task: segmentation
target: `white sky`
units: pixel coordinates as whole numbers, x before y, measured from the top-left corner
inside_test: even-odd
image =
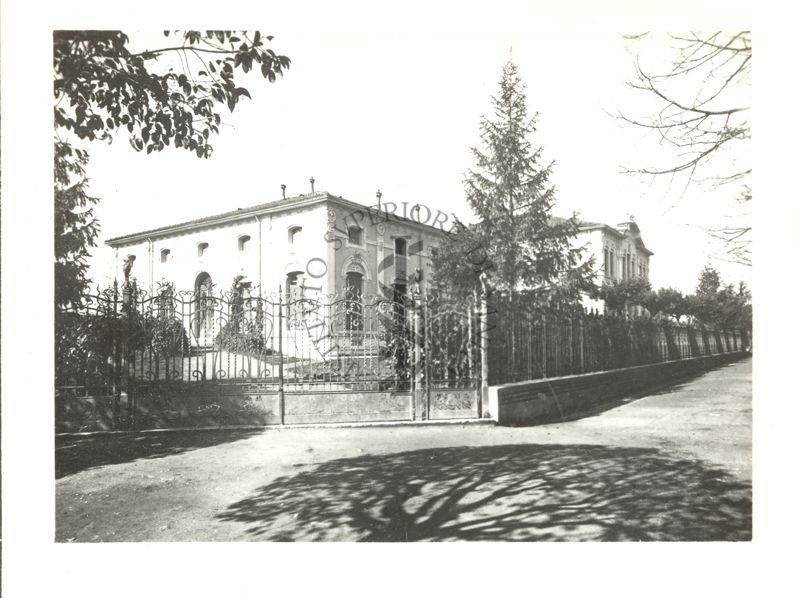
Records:
[[[109,146],[91,143],[91,190],[103,200],[95,212],[102,224],[101,242],[108,238],[280,198],[280,184],[286,183],[288,196],[310,191],[309,176],[315,176],[316,188],[366,204],[372,203],[379,187],[385,201],[418,203],[470,218],[462,187],[463,174],[472,164],[469,148],[479,143],[479,118],[490,111],[490,96],[495,93],[503,62],[512,55],[527,86],[530,112],[539,111],[539,130],[533,140],[545,148],[545,160],[556,160],[553,180],[557,188],[555,215],[568,215],[574,210],[587,220],[617,224],[633,213],[654,256],[650,264],[653,287],[672,286],[691,292],[703,265],[710,260],[707,237],[691,225],[719,226],[718,209],[691,187],[677,207],[664,186],[619,173],[621,165],[651,165],[637,162],[655,151],[654,140],[608,116],[619,108],[631,112],[640,109],[638,96],[624,86],[632,71],[631,58],[617,32],[608,28],[532,26],[521,32],[335,32],[301,33],[265,29],[276,36],[271,48],[293,59],[286,77],[271,85],[254,72],[240,80],[252,93],[231,113],[224,109],[221,133],[213,142],[214,155],[205,161],[188,152],[171,149],[149,155],[135,153],[124,137]],[[131,33],[135,45],[152,49],[166,43],[162,34]],[[749,280],[749,270],[714,261],[727,281]],[[93,261],[95,278],[102,280],[111,251],[104,247]]]

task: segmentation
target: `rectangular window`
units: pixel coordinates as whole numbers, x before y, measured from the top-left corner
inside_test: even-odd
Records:
[[[407,239],[398,238],[394,240],[395,249],[394,262],[394,271],[395,281],[405,281],[407,270],[407,258],[409,250]]]
[[[348,229],[348,243],[351,245],[362,245],[362,231],[359,227],[355,226],[350,226]]]

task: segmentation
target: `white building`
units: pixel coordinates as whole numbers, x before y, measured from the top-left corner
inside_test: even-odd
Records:
[[[242,282],[265,294],[282,291],[291,295],[315,293],[321,296],[350,290],[367,295],[405,294],[410,276],[415,275],[423,292],[433,272],[430,265],[431,250],[442,241],[449,217],[441,212],[434,214],[422,204],[383,202],[371,208],[321,191],[275,201],[111,239],[105,242],[115,251],[113,279],[122,280],[125,261],[132,261],[130,275],[136,278],[141,288],[156,292],[160,282],[171,282],[178,291],[208,292],[213,288],[216,293],[230,290],[235,277],[242,277]],[[594,255],[598,286],[607,281],[637,277],[649,279],[651,251],[644,245],[638,225],[631,219],[614,227],[598,222],[580,222],[576,245],[585,247],[585,259]],[[603,311],[603,302],[586,298],[586,308]]]
[[[579,230],[575,244],[586,248],[584,258],[594,257],[597,274],[595,282],[600,287],[604,282],[641,278],[649,281],[650,265],[650,257],[654,254],[644,244],[639,227],[631,217],[628,221],[619,224],[614,227],[606,224],[594,222],[579,222]],[[602,301],[587,298],[584,303],[587,308],[603,312],[604,306]],[[643,309],[637,306],[634,311],[639,315]]]
[[[382,291],[379,284],[403,293],[409,275],[416,273],[423,288],[430,270],[431,250],[443,236],[441,227],[446,219],[444,214],[434,216],[423,206],[415,211],[405,203],[401,207],[391,202],[372,208],[323,192],[314,192],[150,230],[132,233],[105,241],[115,252],[113,278],[122,281],[125,261],[132,261],[130,275],[136,278],[140,287],[154,292],[161,281],[171,282],[177,290],[206,291],[212,287],[218,292],[230,290],[234,277],[242,276],[244,282],[264,293],[291,292],[301,289],[327,294],[353,289],[360,294],[376,294]]]

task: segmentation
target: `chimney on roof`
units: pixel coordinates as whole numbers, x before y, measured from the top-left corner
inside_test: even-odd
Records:
[[[281,184],[282,193],[283,199],[286,199],[286,186],[285,184]]]
[[[379,211],[381,208],[381,200],[382,194],[379,188],[376,193],[377,203],[377,207]]]
[[[314,193],[314,186],[315,180],[313,176],[311,176],[310,180],[311,188],[311,192]]]

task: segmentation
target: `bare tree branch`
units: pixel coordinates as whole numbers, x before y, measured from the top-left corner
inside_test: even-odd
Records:
[[[748,182],[751,171],[749,164],[737,160],[728,150],[743,150],[742,160],[750,161],[746,145],[750,139],[749,108],[748,104],[752,52],[749,31],[709,33],[668,34],[672,54],[667,64],[656,67],[652,55],[639,51],[633,51],[633,79],[626,84],[640,97],[653,105],[644,116],[636,115],[631,107],[612,115],[623,123],[650,131],[660,147],[671,148],[672,158],[664,163],[624,167],[623,172],[634,175],[653,177],[669,176],[671,189],[675,176],[686,182],[680,197],[684,197],[690,183],[710,184],[714,190],[734,183],[739,189],[738,197],[733,196],[739,204],[748,204],[751,194]],[[750,227],[703,229],[714,239],[723,242],[733,261],[749,264]],[[622,36],[626,41],[636,45],[643,43],[649,34]]]

